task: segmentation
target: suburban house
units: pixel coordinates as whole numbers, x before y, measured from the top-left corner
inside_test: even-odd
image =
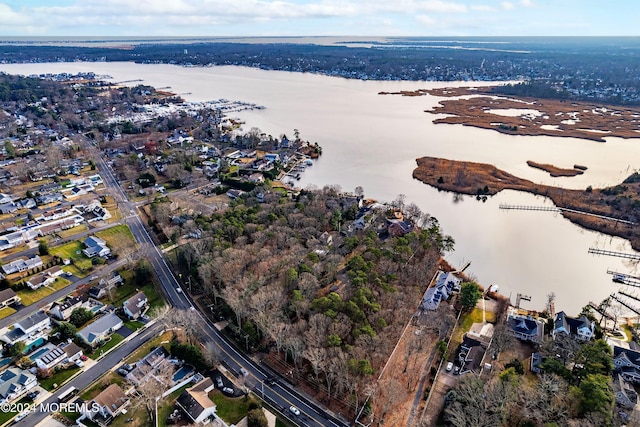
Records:
[[[30,277],[26,284],[30,289],[35,290],[53,283],[56,279],[55,277],[51,277],[43,272]]]
[[[125,409],[130,403],[129,399],[121,388],[116,384],[111,384],[86,405],[84,415],[98,425],[105,426],[108,424],[118,415],[126,412]]]
[[[122,283],[123,283],[123,279],[117,271],[114,271],[112,275],[109,279],[101,279],[97,285],[90,288],[89,292],[89,296],[96,299],[99,299],[105,296],[109,290]]]
[[[517,310],[510,310],[507,320],[507,325],[512,334],[517,338],[523,341],[528,341],[536,343],[542,342],[544,330],[544,323],[540,319],[518,314]]]
[[[628,408],[633,408],[637,404],[638,400],[638,395],[633,386],[623,378],[623,376],[619,374],[614,374],[613,389],[615,393],[616,402],[622,406]]]
[[[17,399],[22,396],[30,390],[38,385],[36,377],[28,371],[20,369],[15,367],[11,367],[3,371],[0,375],[0,403],[6,403]]]
[[[460,346],[460,350],[458,354],[458,361],[460,366],[461,366],[459,374],[471,373],[480,374],[482,369],[482,362],[488,345],[482,340],[475,339],[469,336],[469,334],[465,334],[463,342]]]
[[[147,298],[143,292],[139,291],[135,295],[123,302],[123,309],[125,314],[131,319],[138,319],[144,312],[148,306],[148,302]]]
[[[195,425],[207,423],[209,418],[215,415],[216,407],[207,394],[216,387],[211,378],[206,378],[193,386],[183,391],[177,400],[176,404],[190,419]]]
[[[36,255],[32,258],[28,259],[17,259],[13,261],[2,266],[4,274],[8,275],[13,273],[26,271],[42,266],[43,264],[42,259]]]
[[[97,256],[104,257],[108,257],[111,253],[111,251],[104,240],[96,236],[91,236],[84,240],[84,245],[87,247],[82,251],[87,257],[92,258]]]
[[[640,383],[640,352],[635,350],[628,349],[618,346],[613,346],[613,354],[614,370],[617,372],[627,381],[635,383]]]
[[[393,220],[387,219],[388,225],[387,230],[391,236],[400,237],[405,235],[409,233],[414,230],[414,225],[409,221],[404,221],[392,219]]]
[[[3,307],[8,306],[12,304],[20,302],[20,297],[18,297],[16,293],[10,288],[6,288],[8,289],[1,290],[0,293],[0,307]]]
[[[445,301],[451,296],[454,291],[460,291],[461,280],[455,276],[450,272],[445,272],[441,270],[437,273],[434,286],[428,288],[423,297],[421,307],[424,310],[436,310],[438,307],[441,301]]]
[[[130,382],[136,385],[145,382],[150,378],[153,377],[153,373],[164,364],[169,363],[168,358],[169,355],[162,345],[154,349],[147,355],[137,363],[135,368],[126,375],[126,379]]]
[[[35,359],[36,366],[40,369],[47,370],[54,369],[58,365],[64,362],[67,358],[66,353],[62,349],[58,347],[54,347],[45,353],[41,356]]]
[[[14,324],[12,329],[0,338],[4,342],[12,345],[18,342],[23,341],[28,346],[40,338],[45,336],[44,330],[50,328],[51,320],[44,312],[39,311],[26,318],[22,319]]]
[[[68,296],[61,302],[54,302],[49,311],[50,315],[61,321],[67,321],[74,309],[82,307],[85,299],[78,297],[72,297]]]
[[[77,345],[73,342],[70,342],[60,347],[65,353],[67,357],[67,362],[74,362],[79,359],[83,356],[83,350]]]
[[[123,324],[122,320],[112,313],[109,313],[99,318],[84,328],[77,332],[77,336],[85,343],[94,348],[104,341],[114,332],[124,325]]]
[[[579,340],[584,341],[588,341],[594,336],[595,330],[595,324],[583,315],[577,318],[572,318],[567,316],[564,311],[556,313],[554,320],[554,328],[552,332],[552,335],[555,340],[556,335],[563,333]]]

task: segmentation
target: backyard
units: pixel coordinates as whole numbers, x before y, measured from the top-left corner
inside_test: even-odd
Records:
[[[39,380],[40,386],[46,390],[51,391],[60,386],[67,380],[80,370],[80,368],[74,366],[74,367],[67,369],[60,370],[56,372],[48,378],[43,379]]]
[[[91,259],[87,257],[82,253],[83,245],[80,241],[73,241],[50,249],[50,254],[65,259],[70,259],[77,268],[82,271],[90,270],[92,267]]]
[[[32,290],[28,288],[17,291],[16,293],[21,299],[22,304],[26,306],[30,305],[61,289],[62,289],[71,284],[72,283],[68,280],[59,276],[52,284],[45,286],[35,290]]]

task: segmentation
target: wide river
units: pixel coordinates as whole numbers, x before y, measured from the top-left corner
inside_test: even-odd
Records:
[[[556,309],[575,314],[590,301],[598,302],[617,290],[606,270],[637,274],[637,265],[617,258],[588,255],[588,247],[633,252],[627,241],[583,229],[551,212],[509,211],[499,210],[499,203],[536,205],[551,204],[547,200],[524,193],[505,191],[483,202],[438,191],[411,178],[416,158],[426,156],[490,163],[515,175],[542,183],[572,188],[601,187],[619,183],[640,166],[640,140],[607,139],[606,143],[568,138],[513,136],[458,125],[432,124],[434,116],[423,112],[439,102],[437,97],[378,96],[379,91],[410,90],[466,84],[461,83],[361,81],[307,74],[260,70],[240,67],[181,67],[169,65],[145,65],[130,63],[77,63],[0,64],[0,71],[15,74],[29,74],[91,71],[112,76],[115,81],[142,79],[143,83],[158,87],[170,87],[189,101],[203,101],[221,98],[257,103],[268,108],[233,114],[246,121],[245,130],[255,126],[268,134],[291,136],[297,128],[302,138],[323,145],[323,157],[303,174],[300,186],[336,184],[349,191],[362,185],[366,196],[389,202],[401,194],[438,219],[446,233],[455,237],[455,251],[446,255],[448,261],[458,268],[470,260],[469,273],[484,285],[496,284],[514,303],[518,292],[532,297],[531,302],[523,302],[522,307],[544,309],[548,293],[556,293]],[[551,178],[543,172],[526,166],[527,159],[568,168],[578,163],[589,167],[584,175],[570,178]]]

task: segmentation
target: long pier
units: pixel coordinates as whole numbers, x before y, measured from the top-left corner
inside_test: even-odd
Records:
[[[629,304],[620,298],[615,294],[611,294],[610,297],[621,304],[622,305],[639,315],[640,315],[640,310],[633,306]]]
[[[634,260],[640,260],[640,255],[638,254],[626,253],[622,252],[612,251],[595,248],[589,248],[588,251],[589,254],[601,255],[612,256],[616,257],[629,259]]]
[[[560,213],[566,212],[590,216],[602,219],[616,222],[628,225],[634,225],[637,223],[630,221],[616,218],[573,209],[568,208],[558,207],[526,205],[518,205],[500,204],[499,207],[500,209],[509,210],[518,210],[541,211],[561,212]]]

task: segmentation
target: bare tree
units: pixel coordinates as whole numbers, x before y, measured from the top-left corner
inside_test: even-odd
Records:
[[[174,373],[173,365],[167,361],[163,361],[158,365],[154,367],[145,364],[138,368],[142,370],[143,375],[140,382],[136,386],[135,399],[132,399],[132,408],[144,407],[149,417],[150,422],[154,421],[156,403],[162,398],[162,394],[171,387]]]

